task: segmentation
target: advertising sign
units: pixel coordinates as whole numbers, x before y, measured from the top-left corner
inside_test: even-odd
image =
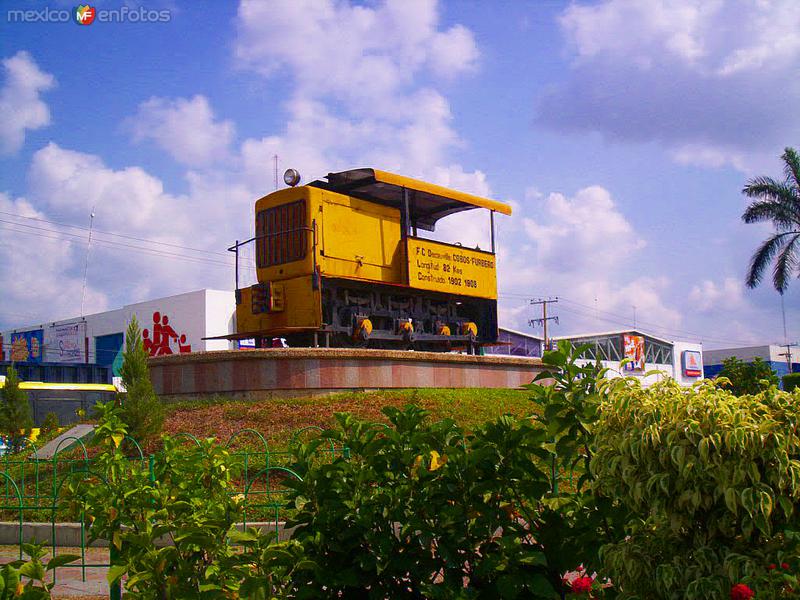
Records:
[[[11,343],[10,360],[14,362],[37,363],[42,363],[43,337],[43,330],[38,330],[11,334]]]
[[[490,253],[478,251],[417,238],[407,238],[409,285],[414,288],[447,293],[493,299],[497,297],[495,256]]]
[[[47,355],[48,362],[65,363],[81,363],[85,361],[85,337],[86,325],[84,322],[76,323],[56,325],[52,326],[48,332]]]
[[[645,365],[645,341],[643,336],[623,334],[624,352],[624,358],[629,359],[631,362],[626,363],[624,367],[625,371],[635,371],[640,372],[644,371]]]
[[[682,354],[682,366],[684,375],[690,377],[696,377],[702,375],[702,366],[701,355],[700,351],[686,350]]]

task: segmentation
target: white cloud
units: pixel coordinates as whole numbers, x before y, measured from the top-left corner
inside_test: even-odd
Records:
[[[217,121],[206,96],[197,95],[189,99],[181,98],[170,99],[154,97],[141,104],[136,115],[127,122],[135,141],[150,139],[181,163],[193,167],[211,166],[217,161],[224,160],[228,155],[229,147],[235,137],[235,129],[231,120]]]
[[[329,95],[345,100],[361,112],[391,114],[398,106],[374,101],[394,97],[398,90],[412,83],[416,75],[427,69],[435,75],[454,75],[474,68],[479,53],[471,32],[459,24],[443,31],[439,29],[436,1],[432,0],[388,0],[372,7],[330,0],[287,0],[276,2],[261,2],[257,0],[243,0],[240,4],[237,21],[239,31],[235,51],[240,64],[268,76],[280,73],[291,78],[302,95],[313,97]]]
[[[521,299],[542,296],[560,296],[562,300],[555,310],[562,316],[561,327],[551,328],[551,334],[632,327],[634,306],[640,323],[645,322],[673,328],[681,323],[681,314],[666,300],[672,283],[665,277],[626,277],[624,267],[636,261],[645,241],[617,207],[609,191],[599,185],[580,189],[571,197],[556,192],[545,196],[533,187],[528,189],[525,201],[516,212],[515,222],[522,224],[521,231],[514,232],[512,223],[500,222],[499,281],[502,314],[505,325],[525,329],[527,319],[537,316],[531,307],[520,306]]]
[[[748,306],[744,296],[745,287],[742,281],[732,277],[727,277],[718,283],[709,279],[704,280],[700,283],[693,286],[689,295],[690,306],[703,313],[708,313],[718,311],[740,311]]]
[[[49,107],[39,98],[42,93],[55,87],[55,77],[42,71],[27,51],[19,51],[13,56],[2,61],[5,77],[4,85],[0,91],[0,153],[9,155],[17,152],[24,142],[26,130],[35,130],[49,125],[51,118]]]
[[[138,167],[111,169],[98,156],[66,149],[52,143],[34,154],[29,173],[28,201],[50,220],[86,227],[90,211],[95,211],[95,231],[89,280],[98,289],[108,290],[109,296],[118,304],[201,288],[230,287],[233,273],[232,258],[225,250],[235,238],[244,239],[250,227],[254,194],[226,176],[189,174],[189,192],[185,195],[174,195],[166,192],[162,181]],[[83,255],[73,255],[68,268],[81,270]],[[108,235],[104,232],[121,233],[130,237],[122,238]]]
[[[0,322],[33,323],[71,317],[79,314],[83,287],[82,272],[77,266],[85,252],[85,243],[75,239],[65,239],[31,227],[47,227],[40,222],[18,218],[9,219],[7,215],[4,220],[12,220],[20,225],[2,224],[0,243],[0,279],[3,291],[3,301],[0,305]],[[35,209],[29,201],[23,198],[13,199],[6,194],[0,193],[0,211],[35,219],[45,219],[45,214]],[[86,312],[105,310],[108,305],[106,295],[92,286],[88,286],[84,304]]]
[[[608,191],[601,186],[591,186],[578,191],[572,199],[558,193],[551,193],[540,205],[540,218],[524,217],[523,222],[524,229],[529,239],[536,244],[537,264],[568,271],[584,270],[588,263],[594,271],[606,271],[621,260],[645,246],[644,240],[638,236],[629,222],[617,209]]]
[[[800,65],[800,4],[792,0],[769,2],[759,0],[667,2],[659,0],[608,0],[593,5],[573,4],[563,12],[559,21],[575,59],[568,80],[542,96],[538,109],[540,122],[561,131],[598,132],[610,140],[632,142],[660,142],[679,163],[710,167],[729,165],[749,173],[760,167],[768,157],[778,156],[786,142],[800,135],[800,123],[796,118],[796,107],[800,101],[800,89],[795,76]]]

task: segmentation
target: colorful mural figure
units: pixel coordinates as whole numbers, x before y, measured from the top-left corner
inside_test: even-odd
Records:
[[[631,362],[626,363],[624,367],[626,371],[644,371],[645,365],[645,340],[643,336],[623,334],[624,354],[624,358],[631,359]]]
[[[11,361],[15,362],[38,363],[42,362],[43,338],[43,330],[36,330],[27,332],[15,334],[11,335]]]
[[[144,329],[142,333],[144,348],[150,357],[169,355],[175,353],[172,347],[172,340],[176,341],[178,353],[187,353],[191,352],[191,344],[187,344],[187,338],[185,332],[179,335],[172,327],[169,323],[169,319],[166,314],[162,315],[158,310],[153,314],[152,337],[150,330]]]

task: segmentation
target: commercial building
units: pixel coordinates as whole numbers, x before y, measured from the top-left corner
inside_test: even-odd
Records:
[[[551,347],[557,347],[559,342],[569,341],[574,345],[589,344],[584,360],[578,361],[583,364],[600,359],[602,365],[610,370],[608,375],[640,377],[644,385],[649,385],[665,375],[673,378],[682,385],[689,386],[703,378],[703,349],[700,343],[672,341],[637,330],[619,330],[607,332],[550,337]],[[499,344],[488,349],[487,354],[540,357],[544,344],[544,339],[536,335],[500,327]],[[621,370],[620,363],[626,358],[632,359]],[[650,371],[661,371],[660,375],[644,376]]]
[[[498,337],[498,345],[489,347],[486,354],[497,355],[527,357],[542,357],[543,338],[535,335],[506,328],[500,327]]]
[[[232,347],[230,341],[203,339],[235,332],[235,301],[233,292],[206,289],[129,305],[110,311],[3,331],[0,335],[0,358],[29,367],[28,372],[39,374],[42,380],[67,380],[67,365],[86,364],[112,368],[113,375],[118,375],[121,364],[127,326],[133,316],[137,317],[142,333],[144,346],[151,356],[209,350],[223,350]]]
[[[573,345],[590,345],[585,354],[585,362],[592,362],[599,359],[603,366],[609,369],[609,376],[633,376],[641,379],[643,385],[648,386],[666,376],[671,377],[681,385],[690,386],[703,378],[703,353],[702,344],[692,342],[672,341],[638,330],[628,329],[589,334],[553,337],[553,343],[569,340]],[[620,368],[620,363],[626,358],[631,360]],[[645,375],[653,370],[661,373],[650,375]]]
[[[704,375],[708,378],[716,376],[721,370],[725,359],[733,357],[750,364],[755,358],[760,358],[766,363],[781,377],[789,372],[789,364],[792,364],[791,372],[800,372],[800,348],[774,345],[764,345],[760,346],[744,347],[709,350],[704,353],[703,360]]]

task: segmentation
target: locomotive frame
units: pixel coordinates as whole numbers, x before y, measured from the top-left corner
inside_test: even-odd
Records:
[[[225,337],[229,339],[255,338],[259,348],[267,338],[285,337],[291,346],[350,346],[436,350],[466,349],[469,353],[497,341],[497,307],[495,213],[511,215],[510,205],[402,176],[369,168],[327,174],[326,179],[277,191],[255,201],[256,235],[227,249],[236,254],[236,333]],[[474,208],[489,210],[491,250],[472,249],[419,237],[418,230],[434,231],[439,218]],[[239,249],[254,242],[258,284],[239,288]]]

